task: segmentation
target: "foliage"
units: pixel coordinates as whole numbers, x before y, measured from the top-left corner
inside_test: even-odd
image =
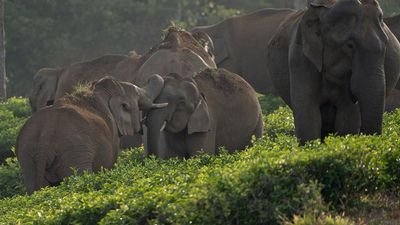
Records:
[[[259,98],[258,98],[264,115],[268,115],[270,114],[280,107],[286,105],[283,100],[279,97],[271,94],[267,95],[260,95]]]
[[[21,98],[16,98],[14,97],[9,99],[5,102],[0,103],[0,164],[4,162],[5,158],[9,157],[13,155],[11,149],[15,144],[16,138],[19,131],[22,126],[25,122],[28,116],[31,114],[27,99]]]
[[[16,195],[16,194],[20,194],[25,192],[25,188],[23,185],[22,180],[22,176],[20,172],[20,168],[18,162],[15,158],[7,158],[6,163],[0,166],[0,198],[10,197]]]
[[[400,181],[400,111],[385,115],[384,131],[381,136],[362,136],[328,137],[324,144],[314,141],[301,148],[293,135],[293,126],[289,123],[283,126],[277,122],[293,120],[290,111],[286,106],[266,117],[266,125],[277,133],[270,133],[263,138],[255,142],[253,147],[235,154],[222,153],[218,156],[201,155],[188,160],[174,159],[161,161],[154,158],[143,158],[143,149],[135,149],[122,152],[114,169],[102,171],[96,174],[87,174],[71,177],[57,187],[43,189],[29,197],[24,195],[0,200],[0,224],[14,223],[21,224],[31,223],[42,224],[227,224],[271,224],[284,223],[281,218],[292,218],[297,215],[291,224],[352,224],[348,219],[322,215],[329,209],[340,210],[343,205],[347,205],[363,196],[399,187]],[[20,176],[16,171],[16,165],[11,164],[1,167],[0,174],[11,174],[16,180],[10,183],[17,187],[14,192],[2,181],[0,190],[7,189],[7,193],[1,197],[23,194],[23,189],[18,186]]]

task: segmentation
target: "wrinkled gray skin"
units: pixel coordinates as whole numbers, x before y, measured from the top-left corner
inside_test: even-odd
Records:
[[[30,95],[29,100],[32,112],[36,112],[40,108],[53,104],[59,77],[60,77],[64,69],[60,68],[43,68],[36,73],[33,78],[33,86],[32,91]]]
[[[139,88],[127,82],[119,82],[109,76],[91,84],[92,94],[75,94],[58,99],[54,105],[43,108],[35,113],[26,123],[21,130],[17,139],[16,152],[22,171],[24,183],[29,194],[45,186],[59,184],[64,178],[73,174],[72,168],[76,168],[80,174],[84,171],[95,172],[102,168],[111,168],[116,160],[119,147],[119,135],[132,135],[140,130],[139,110],[149,110],[153,108],[165,107],[167,104],[156,104],[152,103],[163,87],[163,81],[161,77],[155,76],[149,80],[149,84],[143,88]]]
[[[155,102],[168,102],[167,108],[151,110],[147,116],[148,138],[147,154],[153,154],[163,159],[174,157],[182,157],[187,158],[199,154],[201,150],[209,154],[218,154],[218,148],[223,146],[230,152],[237,150],[242,150],[247,146],[251,145],[251,138],[254,134],[256,138],[262,137],[262,114],[255,90],[244,79],[223,69],[214,70],[208,69],[193,78],[184,78],[176,74],[171,74],[165,77],[165,86]]]
[[[156,50],[152,53],[140,67],[136,73],[134,83],[140,86],[148,79],[149,75],[155,74],[159,74],[160,76],[164,76],[170,73],[176,73],[190,77],[203,70],[209,68],[216,68],[213,55],[211,52],[213,48],[213,43],[207,34],[199,32],[192,34],[188,32],[179,30],[173,27],[168,30],[165,39],[160,43],[165,43],[169,48],[159,47],[155,46]]]
[[[230,18],[214,25],[197,27],[193,28],[191,32],[205,32],[210,36],[214,44],[214,51],[213,51],[218,68],[224,68],[241,76],[254,87],[257,92],[267,94],[276,92],[272,84],[270,75],[266,73],[266,49],[268,42],[276,31],[280,22],[284,20],[288,14],[295,12],[289,9],[262,9],[249,14]]]
[[[393,88],[398,80],[400,68],[400,45],[396,38],[382,20],[382,11],[374,0],[366,0],[361,3],[355,0],[342,1],[322,0],[310,0],[309,10],[292,13],[281,23],[278,31],[270,41],[267,50],[267,66],[274,85],[279,94],[292,109],[294,113],[296,135],[302,145],[307,141],[324,137],[329,133],[334,132],[340,135],[361,133],[368,134],[381,134],[385,97]]]

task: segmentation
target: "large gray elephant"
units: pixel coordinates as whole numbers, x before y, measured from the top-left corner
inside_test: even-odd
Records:
[[[147,154],[154,154],[163,159],[173,157],[190,157],[198,154],[201,150],[212,155],[218,153],[218,148],[223,146],[230,152],[243,149],[250,144],[253,134],[257,138],[262,137],[263,122],[261,109],[254,89],[243,79],[239,76],[223,69],[207,69],[194,77],[186,77],[176,74],[170,74],[166,76],[163,90],[154,102],[168,102],[168,107],[161,109],[154,109],[148,113],[146,122],[148,129]]]
[[[400,40],[400,15],[399,15],[391,17],[385,18],[384,17],[384,21],[390,29],[395,36]]]
[[[267,47],[268,40],[274,35],[280,23],[290,14],[295,10],[287,9],[263,9],[251,13],[240,16],[232,17],[214,25],[197,27],[193,28],[191,32],[205,32],[210,36],[214,44],[214,51],[213,51],[218,68],[224,68],[241,76],[254,87],[257,92],[267,94],[276,92],[272,84],[270,75],[266,73],[266,55],[265,51]]]
[[[132,82],[133,80],[134,74],[137,69],[138,62],[141,57],[135,53],[128,56],[124,55],[104,55],[100,57],[87,61],[80,62],[72,64],[66,68],[59,78],[55,95],[55,100],[56,100],[73,91],[74,87],[79,83],[87,83],[101,78],[107,76],[111,76],[121,81]]]
[[[34,75],[33,80],[33,88],[29,98],[29,100],[32,112],[35,112],[39,109],[49,105],[52,105],[54,101],[54,98],[59,78],[63,72],[63,68],[42,68]]]
[[[216,65],[214,61],[214,55],[212,54],[213,44],[210,37],[206,34],[201,32],[193,33],[193,34],[183,30],[171,26],[168,30],[164,39],[153,47],[140,59],[138,71],[135,74],[134,83],[140,86],[153,74],[157,74],[164,76],[170,73],[177,73],[186,76],[191,77],[203,70],[209,68],[216,68]]]
[[[309,9],[292,13],[283,20],[278,31],[270,41],[267,50],[267,67],[275,87],[279,94],[292,109],[294,113],[296,134],[301,144],[311,140],[324,137],[329,133],[333,132],[340,135],[361,133],[368,134],[380,134],[382,130],[382,120],[385,100],[385,96],[393,89],[398,80],[400,73],[400,44],[396,38],[383,21],[382,12],[378,2],[374,0],[347,0],[343,1],[329,0],[309,0]]]
[[[163,87],[163,79],[158,76],[153,76],[146,87],[139,88],[128,82],[120,82],[110,77],[103,78],[89,86],[57,100],[52,106],[43,108],[35,113],[25,124],[18,135],[16,147],[16,152],[22,171],[24,182],[29,194],[45,186],[56,185],[61,182],[64,178],[73,174],[73,168],[77,169],[80,174],[84,171],[95,172],[102,168],[111,168],[116,160],[119,147],[119,136],[124,135],[132,135],[140,130],[139,110],[149,110],[153,108],[164,107],[168,104],[152,104],[154,100]]]

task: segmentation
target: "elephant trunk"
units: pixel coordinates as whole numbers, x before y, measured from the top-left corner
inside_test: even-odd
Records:
[[[147,116],[147,147],[146,151],[147,155],[158,155],[160,151],[160,142],[161,130],[165,125],[166,119],[165,115],[166,111],[165,107],[164,109],[161,109],[151,110]]]
[[[386,87],[384,68],[384,54],[381,52],[361,52],[363,51],[355,53],[353,64],[353,71],[351,81],[351,90],[359,104],[361,117],[361,132],[368,135],[377,134],[381,134],[384,108],[385,102],[385,85]]]

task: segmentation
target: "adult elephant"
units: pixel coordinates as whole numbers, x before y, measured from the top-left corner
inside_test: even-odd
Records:
[[[295,10],[287,9],[262,9],[249,14],[230,18],[214,25],[196,27],[192,29],[192,32],[205,32],[210,36],[214,44],[214,51],[213,51],[218,68],[224,68],[241,76],[254,87],[257,92],[265,94],[276,92],[266,68],[266,55],[265,51],[267,47],[268,40],[273,36],[279,26],[280,22],[284,20],[290,14]]]
[[[384,21],[390,29],[395,36],[400,40],[400,15],[399,15],[391,17],[385,18],[384,17]]]
[[[67,94],[72,92],[75,86],[80,83],[86,83],[100,79],[106,76],[111,76],[121,81],[132,82],[134,75],[133,75],[137,68],[137,66],[140,56],[133,52],[129,56],[123,55],[104,55],[94,59],[86,61],[74,63],[67,67],[64,71],[59,78],[55,95],[55,100],[60,98]]]
[[[139,86],[141,86],[146,83],[147,79],[154,74],[158,74],[162,76],[172,73],[176,73],[186,77],[191,77],[203,70],[209,68],[216,68],[216,66],[212,52],[213,47],[213,43],[211,39],[207,34],[200,32],[191,33],[174,27],[170,27],[164,39],[153,47],[140,59],[138,71],[135,73],[135,77],[133,82]]]
[[[49,105],[52,105],[54,101],[54,98],[58,82],[58,80],[62,73],[64,69],[62,68],[42,68],[34,75],[33,80],[33,86],[32,91],[29,97],[29,100],[32,112],[36,112],[39,109]]]
[[[309,0],[309,9],[292,13],[281,23],[278,31],[270,41],[267,50],[267,67],[275,87],[279,94],[292,109],[294,113],[296,135],[301,145],[310,140],[326,137],[327,133],[335,132],[340,135],[361,133],[368,134],[381,134],[385,97],[394,87],[399,78],[400,70],[400,45],[397,39],[384,23],[382,17],[382,11],[377,0],[349,0],[345,1],[325,0]]]

